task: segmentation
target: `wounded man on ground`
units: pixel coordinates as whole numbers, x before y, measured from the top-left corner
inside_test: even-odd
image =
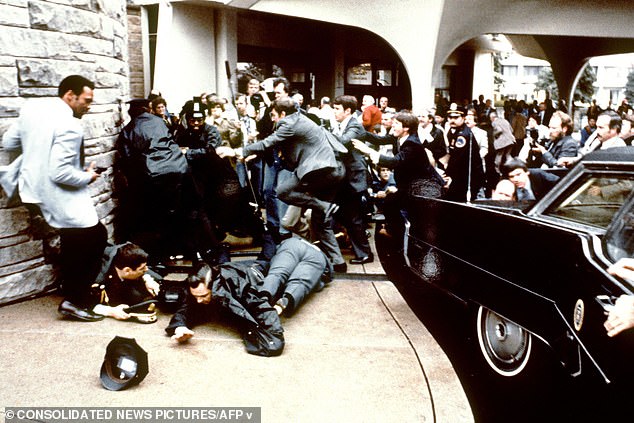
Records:
[[[165,330],[175,340],[181,343],[187,341],[194,336],[193,326],[212,320],[220,315],[227,315],[241,333],[248,353],[263,356],[276,356],[281,354],[285,345],[283,331],[278,314],[263,295],[259,292],[257,286],[263,279],[262,273],[249,262],[229,262],[213,268],[201,262],[193,274],[188,277],[188,293]]]

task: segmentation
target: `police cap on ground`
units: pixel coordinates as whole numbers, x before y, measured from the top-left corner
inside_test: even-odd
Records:
[[[102,366],[100,372],[100,379],[104,388],[113,391],[117,391],[126,389],[141,382],[146,376],[149,370],[147,353],[137,344],[135,339],[116,336],[108,345]]]

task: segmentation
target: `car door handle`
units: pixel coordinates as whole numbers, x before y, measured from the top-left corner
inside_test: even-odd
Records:
[[[595,297],[596,302],[600,305],[606,315],[615,307],[615,302],[617,298],[617,297],[612,296],[608,295],[599,295]]]

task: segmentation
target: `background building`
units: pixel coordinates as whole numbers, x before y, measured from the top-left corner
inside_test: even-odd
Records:
[[[628,74],[634,69],[634,54],[621,54],[595,57],[591,58],[588,65],[593,68],[596,76],[594,97],[602,108],[610,107],[616,109],[625,96],[625,89]],[[495,94],[497,98],[505,97],[528,101],[535,99],[543,101],[545,97],[545,92],[537,90],[535,86],[537,82],[539,73],[546,68],[550,68],[550,64],[546,61],[522,56],[514,52],[505,56],[501,61],[502,75],[505,81],[500,91]]]

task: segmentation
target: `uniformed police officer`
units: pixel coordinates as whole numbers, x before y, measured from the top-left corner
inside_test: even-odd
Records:
[[[473,201],[477,196],[479,191],[484,185],[484,172],[477,142],[472,132],[465,124],[464,115],[464,111],[453,102],[447,112],[447,117],[450,127],[447,136],[449,144],[449,151],[450,157],[447,165],[446,174],[451,178],[451,182],[445,195],[445,199],[462,202],[467,201]]]

